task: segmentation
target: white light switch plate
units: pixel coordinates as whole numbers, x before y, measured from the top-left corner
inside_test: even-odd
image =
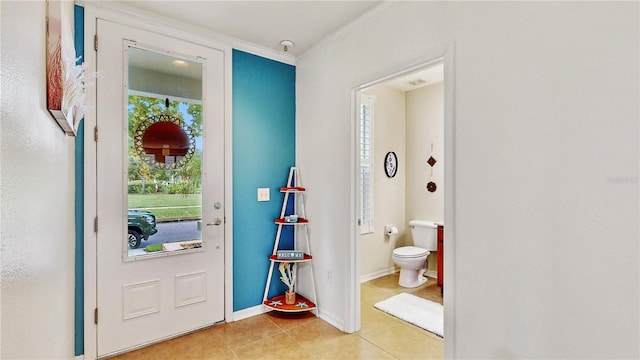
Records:
[[[261,202],[262,201],[270,201],[270,189],[268,188],[258,188],[257,191],[257,201]]]

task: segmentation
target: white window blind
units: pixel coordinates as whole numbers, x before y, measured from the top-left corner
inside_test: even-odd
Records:
[[[373,157],[373,110],[374,98],[366,95],[361,95],[360,118],[360,217],[361,221],[360,234],[373,233],[373,166],[374,162]]]

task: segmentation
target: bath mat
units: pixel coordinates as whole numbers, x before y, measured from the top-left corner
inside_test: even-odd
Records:
[[[443,305],[406,293],[402,293],[391,297],[374,305],[375,307],[396,317],[422,328],[443,338]]]

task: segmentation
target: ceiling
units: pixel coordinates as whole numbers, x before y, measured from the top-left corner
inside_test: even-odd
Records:
[[[413,90],[443,81],[444,77],[444,65],[440,63],[434,66],[429,67],[386,81],[382,84],[385,86],[391,87],[404,92]]]
[[[382,3],[382,1],[202,1],[143,1],[130,1],[116,0],[115,2],[144,11],[155,16],[165,17],[211,31],[220,33],[273,50],[284,51],[280,44],[281,40],[291,40],[295,45],[286,52],[295,57],[300,55],[321,40]]]
[[[277,51],[285,52],[280,44],[282,40],[292,40],[295,45],[286,52],[295,58],[313,46],[324,38],[337,31],[365,13],[382,4],[383,1],[282,1],[265,0],[261,1],[234,1],[190,0],[178,1],[114,0],[126,7],[132,7],[152,17],[168,18],[210,31],[223,34],[239,40]],[[409,91],[438,82],[443,80],[443,69],[441,65],[423,69],[385,81],[384,85],[403,91]],[[155,62],[152,54],[148,54],[142,58],[135,56],[131,57],[132,65],[189,77],[189,71],[195,71],[192,77],[197,78],[201,76],[196,67],[178,68],[172,65],[165,55],[158,55]]]

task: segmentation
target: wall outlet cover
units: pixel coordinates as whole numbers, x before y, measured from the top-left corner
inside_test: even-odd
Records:
[[[257,191],[257,201],[261,202],[262,201],[270,201],[270,189],[268,188],[258,188]]]

